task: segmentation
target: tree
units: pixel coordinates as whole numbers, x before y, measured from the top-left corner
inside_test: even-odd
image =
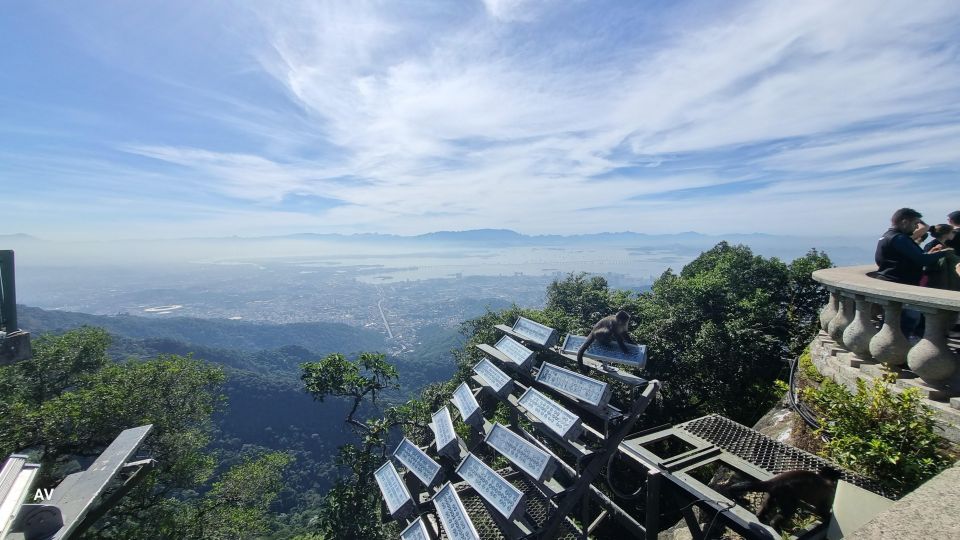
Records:
[[[607,280],[600,276],[592,276],[582,273],[572,273],[562,280],[555,280],[548,286],[547,293],[545,315],[549,318],[557,318],[557,314],[561,314],[568,319],[568,325],[571,329],[588,330],[601,318],[614,313],[623,308],[629,309],[630,295],[628,291],[610,290]]]
[[[391,430],[409,422],[401,412],[393,408],[387,410],[383,418],[360,420],[357,415],[361,405],[368,401],[372,406],[384,391],[398,388],[396,368],[387,362],[383,354],[364,352],[352,361],[337,353],[328,355],[320,361],[301,364],[305,390],[322,403],[328,396],[347,398],[351,407],[344,420],[355,432],[359,440],[357,444],[344,445],[339,450],[337,464],[348,472],[347,476],[339,479],[324,499],[320,512],[319,531],[324,538],[367,538],[371,539],[395,537],[398,533],[393,526],[385,526],[379,523],[380,495],[373,478],[373,472],[386,458],[387,439]]]
[[[662,402],[667,421],[683,421],[696,414],[721,413],[741,422],[751,423],[778,397],[772,383],[791,355],[793,342],[805,335],[806,328],[796,328],[812,318],[821,291],[802,273],[824,263],[824,257],[815,252],[789,267],[777,259],[755,256],[747,246],[732,246],[722,242],[686,266],[678,275],[668,271],[656,281],[651,292],[640,297],[637,334],[650,348],[649,375],[664,381]]]
[[[365,398],[369,397],[372,404],[376,403],[377,398],[384,390],[398,388],[397,380],[399,376],[395,367],[387,362],[384,354],[363,352],[356,361],[351,361],[338,353],[331,354],[318,362],[309,362],[301,365],[303,372],[300,379],[304,381],[306,391],[322,403],[327,396],[352,398],[352,406],[345,421],[354,427],[363,430],[369,430],[369,426],[353,418]]]
[[[831,267],[832,263],[828,255],[815,249],[811,249],[807,254],[791,262],[788,268],[789,274],[789,286],[791,293],[788,315],[791,333],[790,344],[790,351],[792,356],[799,356],[808,345],[819,330],[819,323],[818,314],[828,299],[828,291],[811,277],[814,271]]]
[[[204,499],[200,495],[214,478],[216,459],[208,450],[211,415],[224,405],[220,390],[225,377],[222,370],[190,357],[163,355],[153,360],[116,363],[106,356],[110,337],[101,329],[83,328],[58,336],[46,335],[36,339],[33,359],[0,369],[0,454],[25,451],[41,462],[41,483],[52,485],[99,454],[123,429],[150,423],[155,427],[141,449],[157,461],[157,466],[85,535],[98,538],[195,537],[214,538],[231,536],[231,531],[261,529],[266,511],[264,498],[273,499],[275,492],[260,489],[263,484],[243,484],[249,490],[241,497],[236,489],[230,490],[230,501],[210,502],[245,474],[260,473],[260,477],[276,479],[285,462],[282,455],[266,455],[225,472]],[[192,533],[202,529],[201,537]]]
[[[638,342],[649,345],[649,360],[646,374],[664,381],[659,407],[647,413],[659,421],[674,422],[711,412],[723,413],[739,421],[749,422],[777,397],[773,383],[788,358],[799,354],[815,332],[816,314],[825,301],[825,290],[809,276],[813,271],[831,265],[828,256],[815,250],[787,265],[777,259],[755,256],[748,247],[720,243],[684,267],[678,274],[669,269],[654,284],[650,292],[632,296],[629,292],[610,290],[604,279],[575,273],[549,285],[545,311],[526,315],[539,320],[550,319],[558,330],[584,332],[598,319],[623,307],[633,315],[631,334]],[[490,324],[503,314],[512,319],[519,310],[488,315],[463,325],[476,331],[481,340],[491,339]]]
[[[285,468],[291,461],[291,457],[283,452],[270,452],[258,457],[248,458],[244,462],[229,469],[192,510],[193,514],[189,519],[192,531],[190,537],[214,540],[240,538],[247,538],[268,532],[270,521],[268,517],[269,507],[283,487],[282,475]]]

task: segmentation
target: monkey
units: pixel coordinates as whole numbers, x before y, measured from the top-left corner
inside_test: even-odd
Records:
[[[629,353],[626,343],[633,343],[628,333],[628,327],[631,316],[625,311],[621,310],[614,315],[610,315],[603,318],[594,325],[586,340],[579,349],[577,355],[578,367],[583,371],[583,355],[595,340],[599,340],[603,345],[608,345],[615,339],[624,353]]]
[[[781,473],[765,481],[750,481],[737,483],[725,488],[730,495],[748,492],[766,492],[757,516],[760,520],[779,530],[788,523],[798,509],[801,501],[813,506],[820,518],[825,521],[829,517],[838,481],[842,475],[841,471],[828,467],[823,467],[817,472],[806,470],[792,470]]]

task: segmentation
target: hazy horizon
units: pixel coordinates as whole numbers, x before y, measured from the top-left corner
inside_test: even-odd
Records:
[[[45,267],[68,268],[82,266],[118,266],[134,270],[148,266],[171,267],[193,264],[221,264],[257,261],[311,259],[334,261],[344,265],[363,264],[375,259],[388,267],[394,264],[388,261],[402,259],[415,266],[418,259],[442,260],[468,257],[479,254],[488,259],[504,258],[512,249],[523,255],[539,248],[550,255],[549,260],[567,261],[564,272],[581,271],[600,273],[611,271],[604,262],[604,258],[620,258],[610,253],[630,253],[634,256],[665,251],[680,254],[687,261],[721,241],[746,245],[761,255],[791,260],[814,248],[827,252],[838,265],[871,263],[876,236],[794,236],[763,234],[735,235],[707,235],[689,232],[663,235],[623,232],[594,236],[543,236],[513,235],[514,231],[480,231],[437,232],[443,236],[333,236],[235,237],[146,240],[140,239],[108,240],[92,238],[79,241],[59,241],[12,235],[0,235],[0,249],[14,249],[18,268]],[[572,263],[583,250],[607,255],[595,255],[580,268]],[[658,274],[669,265],[644,267],[639,275]],[[490,274],[488,270],[478,269],[473,274]],[[477,259],[476,266],[486,265],[484,259]]]

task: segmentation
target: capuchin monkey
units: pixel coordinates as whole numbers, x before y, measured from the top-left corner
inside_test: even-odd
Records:
[[[594,325],[586,340],[579,349],[577,355],[578,366],[583,369],[583,355],[596,339],[605,345],[609,345],[615,339],[624,353],[629,353],[626,343],[633,343],[628,333],[628,325],[630,320],[630,316],[626,311],[620,310],[617,314],[604,317]]]
[[[838,481],[841,477],[841,472],[828,467],[823,467],[817,472],[802,470],[792,470],[781,473],[765,481],[750,481],[737,483],[730,486],[725,490],[731,495],[747,492],[766,492],[757,516],[760,520],[779,530],[786,525],[796,512],[801,501],[811,505],[823,522],[829,517]]]

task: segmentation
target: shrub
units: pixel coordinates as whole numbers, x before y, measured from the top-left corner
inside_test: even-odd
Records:
[[[882,380],[878,380],[870,387],[858,379],[856,392],[852,393],[843,386],[828,379],[817,389],[811,387],[805,394],[822,418],[822,426],[817,434],[826,435],[829,439],[824,448],[825,456],[850,469],[874,478],[894,492],[907,493],[948,466],[951,461],[944,448],[944,442],[935,432],[933,412],[921,403],[921,397],[918,391],[911,389],[898,393],[892,392]]]

